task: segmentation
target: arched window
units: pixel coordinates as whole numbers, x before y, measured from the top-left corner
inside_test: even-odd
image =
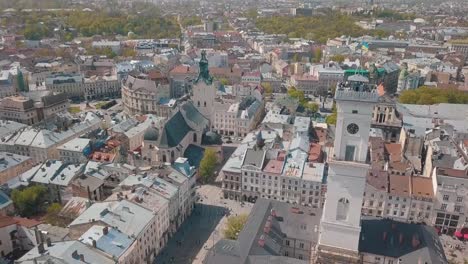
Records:
[[[174,159],[174,151],[171,151],[171,163]]]
[[[340,198],[338,202],[337,207],[336,220],[347,220],[349,211],[349,200],[345,198]]]
[[[197,140],[197,135],[195,132],[193,135],[193,142],[195,142],[196,144]]]
[[[166,156],[167,155],[163,154],[163,162],[166,162],[167,161]]]
[[[206,100],[204,103],[204,107],[206,107]]]
[[[200,107],[200,101],[198,101],[197,104],[198,107]]]

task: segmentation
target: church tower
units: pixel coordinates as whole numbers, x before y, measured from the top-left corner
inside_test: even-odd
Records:
[[[378,94],[369,86],[368,81],[364,76],[356,75],[349,78],[348,87],[338,86],[336,92],[335,97],[337,109],[337,119],[334,146],[334,154],[329,164],[329,170],[327,182],[327,190],[320,229],[318,252],[319,263],[357,263],[359,259],[358,248],[361,226],[360,227],[361,210],[367,174],[369,167],[367,160],[369,133],[371,124],[371,117],[374,106],[378,100]]]
[[[195,81],[193,87],[193,91],[192,99],[193,103],[200,113],[209,120],[211,124],[213,123],[214,105],[216,94],[218,88],[218,84],[209,73],[208,65],[208,61],[206,57],[206,52],[203,50],[201,53],[201,59],[199,63],[199,73],[198,77]]]

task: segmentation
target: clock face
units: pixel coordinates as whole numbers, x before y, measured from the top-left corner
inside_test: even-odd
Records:
[[[348,125],[347,128],[348,133],[352,134],[356,134],[359,130],[359,126],[357,124],[353,123],[352,123]]]

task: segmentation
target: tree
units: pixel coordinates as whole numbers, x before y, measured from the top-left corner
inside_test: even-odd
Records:
[[[62,206],[58,203],[53,203],[47,208],[46,212],[47,211],[45,218],[45,220],[47,223],[55,226],[66,227],[67,224],[63,217],[62,218],[59,214],[62,209]]]
[[[308,103],[306,106],[306,110],[312,113],[314,113],[318,112],[319,108],[319,105],[316,103]]]
[[[256,8],[252,8],[248,10],[245,16],[250,19],[252,20],[256,20],[258,16],[258,12]]]
[[[314,56],[313,61],[316,62],[320,62],[322,58],[322,54],[323,54],[321,49],[320,48],[316,48],[314,51]]]
[[[268,82],[263,83],[261,84],[264,90],[265,94],[265,96],[271,96],[272,92],[273,94],[273,89],[270,83]]]
[[[325,120],[328,125],[336,125],[337,119],[337,109],[335,103],[332,108],[332,114],[327,116]]]
[[[303,91],[298,90],[294,87],[290,87],[290,88],[287,93],[291,97],[299,100],[299,104],[305,108],[307,103],[308,103]]]
[[[216,154],[215,150],[208,148],[206,149],[205,150],[204,155],[200,163],[199,171],[201,178],[202,176],[203,181],[207,182],[211,181],[214,175],[215,169],[218,162],[217,154]]]
[[[45,200],[47,192],[47,188],[41,185],[34,185],[21,190],[16,189],[12,191],[11,197],[17,211],[21,216],[26,217],[32,216],[42,212],[43,208],[43,204]]]
[[[125,57],[134,57],[138,54],[137,53],[134,49],[128,48],[124,48],[122,52],[122,56]]]
[[[222,85],[229,85],[230,81],[229,80],[225,78],[222,78],[219,80]]]
[[[406,104],[414,104],[427,105],[443,103],[460,104],[468,104],[468,93],[458,90],[455,88],[443,89],[427,87],[428,86],[422,86],[417,89],[411,90],[406,90],[401,93],[399,97],[399,102]]]
[[[335,62],[341,63],[345,60],[345,56],[340,54],[338,54],[333,56],[329,59]]]
[[[243,214],[236,216],[232,216],[227,219],[227,224],[225,229],[224,230],[224,237],[227,239],[236,240],[240,232],[243,228],[246,222],[247,222],[248,216],[244,214]]]

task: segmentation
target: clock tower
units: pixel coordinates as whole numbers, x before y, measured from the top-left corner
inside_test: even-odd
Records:
[[[378,94],[368,84],[364,77],[359,75],[356,81],[350,80],[347,87],[338,85],[335,95],[337,110],[337,119],[334,146],[334,153],[329,163],[329,171],[327,181],[327,190],[320,229],[318,252],[319,263],[355,263],[359,262],[358,246],[361,228],[360,223],[362,202],[369,165],[367,161],[368,145],[372,111],[378,100]]]

